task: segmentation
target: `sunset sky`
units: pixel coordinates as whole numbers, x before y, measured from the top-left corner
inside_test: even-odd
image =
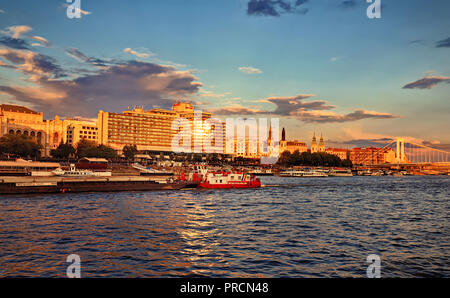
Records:
[[[282,126],[286,127],[288,139],[304,140],[308,145],[313,134],[323,134],[328,146],[354,146],[386,143],[386,139],[400,136],[450,151],[450,0],[382,0],[382,19],[369,19],[365,13],[369,4],[362,0],[147,0],[122,1],[81,0],[81,19],[71,19],[66,16],[67,5],[65,0],[38,1],[0,0],[0,102],[24,105],[44,113],[45,118],[77,116],[95,118],[98,111],[119,112],[132,105],[143,105],[147,110],[154,107],[169,108],[177,100],[193,101],[197,109],[210,111],[221,117],[279,117]]]

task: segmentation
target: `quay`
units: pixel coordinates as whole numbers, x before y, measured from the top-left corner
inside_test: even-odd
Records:
[[[129,176],[97,177],[28,177],[11,177],[0,177],[0,194],[21,194],[44,193],[60,193],[83,192],[104,192],[127,191],[144,191],[167,190],[177,190],[188,186],[190,183],[183,181],[177,181],[171,178],[163,177]]]

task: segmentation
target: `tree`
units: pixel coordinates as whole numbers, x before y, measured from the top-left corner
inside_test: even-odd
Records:
[[[80,158],[84,157],[93,158],[101,158],[112,159],[117,157],[117,155],[116,151],[112,148],[108,146],[104,145],[99,145],[97,146],[95,142],[89,141],[83,139],[78,143],[77,148],[77,156]]]
[[[125,145],[123,148],[123,154],[127,160],[134,160],[135,155],[138,153],[137,146],[135,145]]]
[[[299,151],[300,150],[295,150],[290,157],[289,164],[295,166],[301,165],[303,160],[301,155]]]
[[[341,165],[343,167],[347,167],[352,168],[353,166],[352,161],[348,159],[344,159],[346,160],[342,160]]]
[[[76,156],[77,154],[78,158],[89,157],[94,157],[92,156],[88,156],[91,155],[93,153],[94,149],[97,146],[95,142],[90,141],[83,139],[79,141],[77,145]]]
[[[291,155],[290,151],[286,151],[288,150],[282,152],[278,160],[278,163],[281,165],[289,165],[291,157]]]
[[[70,144],[66,143],[66,144],[61,143],[58,147],[57,149],[53,149],[50,151],[50,155],[55,158],[66,159],[67,159],[72,155],[76,153],[76,149]]]
[[[40,151],[43,147],[39,144],[32,138],[28,136],[22,135],[18,135],[8,134],[0,138],[0,153],[4,154],[8,154],[15,155],[22,157],[36,157],[40,156]]]
[[[97,156],[90,156],[93,157],[99,157],[109,159],[113,159],[117,157],[117,152],[112,148],[108,146],[104,145],[100,145],[96,148],[97,150]]]

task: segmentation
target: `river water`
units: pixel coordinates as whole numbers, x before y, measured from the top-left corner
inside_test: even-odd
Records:
[[[372,253],[381,256],[381,277],[450,277],[450,176],[429,177],[387,177],[296,178],[261,177],[264,187],[254,190],[191,190],[156,192],[139,192],[9,196],[0,198],[0,277],[66,277],[67,255],[77,254],[81,257],[81,277],[365,277],[367,266],[366,257]]]

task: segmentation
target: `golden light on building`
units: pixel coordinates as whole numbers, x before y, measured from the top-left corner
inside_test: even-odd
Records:
[[[190,151],[200,153],[206,152],[204,146],[208,138],[224,140],[224,131],[214,127],[215,122],[211,120],[212,114],[207,112],[195,111],[191,103],[177,103],[173,105],[172,110],[157,109],[145,110],[141,107],[135,107],[131,110],[124,111],[121,113],[114,113],[99,111],[98,116],[98,127],[99,143],[110,146],[117,150],[121,150],[126,145],[136,145],[138,150],[147,151],[162,151],[169,152],[173,151],[172,143],[175,136],[180,136],[180,140],[190,140]],[[184,119],[189,127],[182,127],[183,124],[174,129],[173,125],[175,120]],[[220,153],[225,152],[222,146]]]
[[[57,114],[54,119],[49,120],[45,120],[42,112],[39,113],[29,108],[23,106],[4,104],[0,105],[0,106],[0,137],[6,134],[26,135],[35,139],[37,143],[41,144],[43,148],[41,154],[44,156],[50,156],[50,150],[57,148],[59,144],[68,142],[69,138],[68,131],[71,131],[73,125],[83,125],[83,123],[92,127],[95,131],[96,123],[88,122],[72,119],[61,120]],[[73,139],[72,143],[75,144],[78,139]],[[72,136],[75,136],[76,130],[72,132]]]

